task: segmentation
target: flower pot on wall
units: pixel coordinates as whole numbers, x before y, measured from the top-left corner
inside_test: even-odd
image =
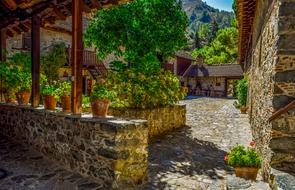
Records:
[[[247,108],[243,106],[240,108],[241,115],[242,114],[246,114],[247,112]]]
[[[16,95],[17,101],[19,105],[28,105],[28,104],[30,100],[30,92],[28,91],[22,91],[24,92],[20,92],[16,93]]]
[[[235,170],[235,175],[238,177],[243,178],[247,180],[256,180],[259,168],[242,167],[241,167],[236,167]]]
[[[55,110],[56,108],[57,101],[55,97],[51,95],[45,95],[44,98],[44,103],[45,109],[51,110]]]
[[[109,104],[110,106],[110,101],[108,100],[96,100],[98,101],[91,102],[91,106],[93,117],[106,117],[108,112]]]
[[[7,93],[5,93],[4,96],[5,102],[8,103],[16,103],[16,101],[13,97],[12,99],[12,95]]]
[[[62,111],[65,112],[70,112],[71,110],[71,96],[62,96],[61,99],[62,107]]]

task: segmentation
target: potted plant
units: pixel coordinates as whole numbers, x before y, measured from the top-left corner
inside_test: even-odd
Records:
[[[42,89],[42,94],[44,97],[44,105],[45,109],[54,110],[56,109],[57,100],[59,96],[58,97],[57,85],[45,85]]]
[[[15,70],[15,80],[18,82],[16,88],[17,90],[16,95],[15,93],[19,105],[26,105],[28,104],[30,100],[31,84],[31,74],[27,72],[26,72]]]
[[[3,93],[4,97],[6,103],[14,103],[15,101],[15,92],[16,92],[15,88],[16,82],[15,82],[12,70],[8,63],[3,61],[0,61],[0,68],[1,86],[1,93]]]
[[[90,97],[85,95],[83,95],[82,100],[82,108],[83,112],[86,112],[91,113],[91,112]]]
[[[240,80],[238,84],[238,99],[240,110],[242,114],[245,114],[247,110],[246,103],[247,105],[247,100],[248,86],[248,82],[246,78],[245,78],[241,80]]]
[[[238,177],[243,178],[247,180],[256,180],[257,174],[262,162],[261,156],[257,153],[255,147],[254,149],[255,143],[254,141],[250,142],[251,147],[247,147],[240,145],[235,146],[230,152],[229,154],[225,156],[225,160],[230,166],[234,167],[235,171],[235,175]]]
[[[107,115],[108,109],[111,102],[111,101],[115,99],[116,95],[116,94],[114,91],[108,90],[106,86],[104,85],[104,81],[102,80],[98,82],[97,82],[94,88],[91,93],[90,98],[92,113],[94,117],[106,117]]]
[[[59,86],[57,90],[59,96],[61,101],[62,107],[62,111],[65,112],[70,112],[71,108],[71,83],[66,81],[59,83]]]

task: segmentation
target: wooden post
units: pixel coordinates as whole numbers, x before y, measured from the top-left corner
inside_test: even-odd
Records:
[[[31,45],[32,68],[32,107],[37,107],[39,106],[40,98],[40,27],[41,21],[39,17],[35,15],[33,17],[32,15],[32,20],[31,39]]]
[[[73,114],[81,114],[82,110],[82,69],[83,53],[82,28],[83,30],[82,13],[82,4],[81,0],[72,0],[72,38],[71,59],[72,83],[71,105],[71,110]]]
[[[0,29],[0,61],[5,61],[6,59],[6,38],[7,38],[6,34],[6,30],[2,29],[1,31]]]
[[[227,97],[228,97],[228,80],[229,79],[225,78],[225,83],[224,92],[224,96]]]

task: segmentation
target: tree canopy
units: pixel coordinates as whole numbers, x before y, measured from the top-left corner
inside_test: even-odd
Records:
[[[204,57],[204,62],[207,64],[220,64],[234,62],[236,59],[238,55],[238,33],[237,24],[234,20],[231,27],[218,30],[216,38],[210,43],[201,48],[197,49],[194,50],[192,56],[196,57],[200,55]]]
[[[130,66],[135,66],[144,67],[152,64],[159,65],[163,58],[170,56],[185,46],[187,42],[186,33],[186,29],[188,25],[188,19],[186,15],[182,10],[181,5],[174,0],[135,0],[132,3],[115,7],[110,9],[102,10],[98,11],[86,32],[85,37],[85,45],[96,47],[98,57],[103,59],[108,55],[113,53],[118,57],[124,58],[124,61]]]

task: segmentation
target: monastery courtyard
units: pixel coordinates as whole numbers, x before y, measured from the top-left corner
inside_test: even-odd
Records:
[[[247,115],[243,115],[233,106],[234,100],[226,99],[204,98],[197,98],[180,102],[187,105],[187,127],[183,128],[168,135],[152,143],[149,148],[149,182],[138,189],[150,190],[154,189],[189,190],[191,189],[200,190],[212,189],[221,190],[227,189],[268,190],[268,186],[264,183],[258,182],[251,184],[245,181],[241,181],[231,175],[232,171],[224,161],[224,157],[231,147],[237,144],[241,144],[248,145],[252,139]],[[105,189],[99,183],[62,169],[35,151],[23,147],[18,143],[9,141],[5,138],[1,136],[0,143],[0,190],[23,190],[36,189],[40,190],[67,189]]]

